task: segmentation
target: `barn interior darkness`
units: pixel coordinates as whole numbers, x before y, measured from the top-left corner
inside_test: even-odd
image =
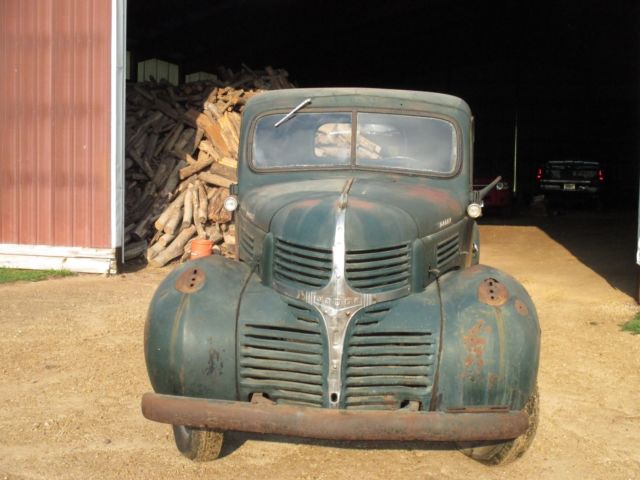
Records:
[[[517,195],[524,200],[532,191],[536,169],[546,160],[573,158],[602,160],[617,204],[637,207],[640,98],[640,3],[636,1],[576,1],[516,2],[505,0],[489,2],[457,2],[430,0],[348,2],[332,0],[314,3],[288,0],[153,1],[128,0],[127,47],[134,61],[156,58],[179,64],[181,74],[200,71],[214,71],[219,64],[238,70],[243,63],[259,69],[267,65],[286,69],[296,86],[358,86],[438,91],[460,96],[470,104],[476,119],[476,170],[481,174],[514,177],[514,155],[517,151]]]

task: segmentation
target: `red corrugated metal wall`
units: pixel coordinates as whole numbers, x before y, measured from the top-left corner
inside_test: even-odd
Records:
[[[10,243],[103,248],[110,247],[110,64],[111,0],[0,0],[0,243]]]

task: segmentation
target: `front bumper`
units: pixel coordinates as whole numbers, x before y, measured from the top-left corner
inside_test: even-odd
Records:
[[[460,413],[415,411],[409,410],[384,411],[331,409],[285,405],[277,405],[265,400],[258,402],[242,402],[185,397],[146,393],[142,399],[142,413],[147,419],[164,423],[227,431],[238,431],[322,439],[345,440],[424,441],[461,442],[503,440],[513,439],[525,432],[528,426],[528,416],[525,412],[517,411],[482,409],[471,410]]]

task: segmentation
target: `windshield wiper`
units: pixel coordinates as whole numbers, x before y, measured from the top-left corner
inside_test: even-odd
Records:
[[[308,99],[303,100],[300,104],[295,107],[274,125],[276,128],[284,123],[294,116],[296,112],[297,112],[305,106],[311,103],[311,98],[306,98]]]

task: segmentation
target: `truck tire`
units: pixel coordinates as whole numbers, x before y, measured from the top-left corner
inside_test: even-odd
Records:
[[[535,436],[539,419],[539,397],[537,387],[525,405],[523,409],[529,416],[529,425],[526,431],[521,435],[513,440],[498,444],[481,446],[461,449],[462,453],[478,461],[487,465],[503,465],[514,461],[521,457],[529,448]]]
[[[175,442],[178,449],[184,456],[196,462],[204,462],[214,460],[219,457],[223,442],[224,437],[224,433],[211,430],[192,428],[178,425],[174,425],[173,430]]]

